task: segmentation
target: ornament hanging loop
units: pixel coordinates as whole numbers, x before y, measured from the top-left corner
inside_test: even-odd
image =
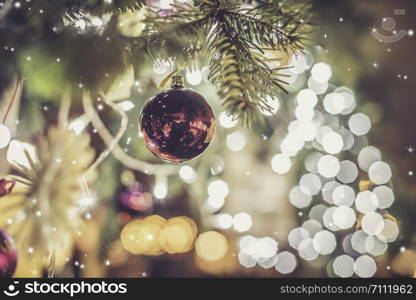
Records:
[[[177,74],[171,76],[172,79],[171,88],[184,88],[184,81],[182,76]]]

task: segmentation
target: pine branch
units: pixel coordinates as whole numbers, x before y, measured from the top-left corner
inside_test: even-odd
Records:
[[[205,16],[201,14],[197,8],[191,5],[183,4],[174,7],[178,12],[163,17],[164,11],[150,11],[145,21],[146,27],[142,35],[139,39],[138,44],[145,52],[148,58],[152,61],[161,60],[168,61],[174,58],[177,65],[188,65],[204,52],[205,46],[205,38],[203,35],[203,29],[207,20]]]
[[[226,15],[228,22],[238,29],[245,39],[263,47],[269,47],[276,50],[293,51],[303,48],[304,31],[301,28],[306,21],[304,18],[309,6],[305,4],[298,7],[300,8],[293,8],[287,12],[283,10],[284,5],[280,2],[278,3],[268,3],[260,5],[252,9],[241,9],[237,7],[233,7],[229,9]]]
[[[249,99],[249,95],[244,87],[245,83],[242,76],[243,73],[237,52],[237,48],[233,44],[231,39],[225,36],[222,39],[214,40],[210,44],[210,49],[216,53],[210,61],[210,70],[209,79],[215,84],[219,84],[218,93],[223,100],[223,105],[227,112],[236,117],[240,118],[244,121],[247,114],[252,112],[255,108]]]
[[[138,38],[124,37],[116,28],[117,15],[127,10],[137,10],[147,4],[145,0],[41,0],[31,3],[23,2],[20,10],[11,10],[4,18],[4,28],[0,27],[0,45],[14,45],[23,51],[35,44],[54,51],[59,44],[56,39],[72,41],[71,45],[85,45],[86,36],[97,46],[90,49],[90,57],[101,58],[102,65],[109,64],[105,69],[119,71],[118,67],[127,61],[134,64],[135,69],[139,69],[144,56],[152,62],[174,60],[179,68],[191,65],[198,60],[210,60],[210,80],[218,86],[218,92],[223,101],[224,108],[235,117],[248,124],[259,115],[261,110],[272,111],[266,99],[285,90],[285,83],[280,72],[282,68],[271,68],[267,51],[282,51],[290,53],[303,49],[309,21],[310,13],[308,6],[293,0],[282,1],[272,0],[195,0],[193,5],[187,4],[180,4],[168,10],[155,11],[154,7],[148,6],[145,31]],[[69,26],[54,31],[55,25],[62,22],[62,18],[77,19],[87,14],[99,16],[109,12],[113,15],[104,32],[112,48],[120,50],[113,60],[109,60],[102,48],[103,39],[101,35],[92,30],[80,35]],[[72,81],[81,78],[91,78],[82,67],[78,68],[71,66],[62,71],[70,75]],[[73,61],[72,53],[61,50],[58,54],[63,61]],[[45,8],[44,13],[33,15],[25,8],[30,5],[35,12]]]
[[[264,55],[264,50],[269,48],[274,50],[293,51],[302,48],[301,36],[298,29],[305,20],[295,20],[301,15],[296,11],[292,14],[285,14],[280,4],[264,4],[256,8],[248,10],[223,1],[213,0],[200,1],[200,7],[208,16],[213,27],[209,36],[209,42],[208,46],[212,54],[210,65],[210,80],[219,86],[219,94],[223,101],[224,108],[232,115],[241,119],[243,124],[248,125],[258,116],[260,110],[271,111],[271,107],[267,102],[267,97],[275,94],[281,90],[285,90],[283,86],[285,82],[279,78],[279,72],[282,68],[274,69],[270,68]]]
[[[137,10],[146,4],[146,0],[114,0],[110,1],[100,0],[51,0],[49,5],[53,6],[57,6],[65,8],[65,13],[64,17],[68,17],[70,19],[77,19],[80,13],[88,13],[94,15],[102,15],[106,13],[120,13],[125,12],[128,10]]]

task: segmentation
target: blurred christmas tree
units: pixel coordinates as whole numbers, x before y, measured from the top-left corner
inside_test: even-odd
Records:
[[[144,0],[4,0],[0,5],[0,81],[2,119],[0,126],[0,172],[0,229],[5,229],[15,239],[19,257],[15,276],[161,276],[242,275],[277,276],[272,267],[282,274],[294,273],[297,264],[304,266],[302,275],[352,276],[351,266],[356,265],[355,275],[365,277],[375,275],[375,260],[384,267],[387,244],[395,240],[398,234],[397,220],[386,211],[393,202],[390,167],[381,160],[380,150],[369,145],[366,136],[371,126],[368,116],[356,112],[357,102],[352,90],[330,84],[332,70],[324,49],[305,44],[313,38],[310,5],[302,1]],[[10,274],[15,266],[15,250],[7,233],[2,231],[2,239],[7,242],[10,263],[0,274]],[[186,161],[203,153],[201,157],[180,165],[160,161]],[[259,265],[266,270],[246,270],[239,265],[249,268]],[[288,251],[291,246],[304,262]],[[248,232],[260,238],[239,236]],[[173,88],[161,91],[169,83]],[[199,93],[187,90],[190,85]],[[384,231],[376,226],[381,221]],[[213,112],[217,117],[217,131]]]

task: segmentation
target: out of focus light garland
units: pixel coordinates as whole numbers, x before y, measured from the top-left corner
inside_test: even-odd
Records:
[[[399,234],[399,229],[396,219],[388,214],[387,210],[393,203],[395,199],[391,184],[392,171],[389,165],[382,160],[381,153],[376,147],[368,145],[366,134],[370,131],[371,123],[369,117],[361,112],[354,113],[356,104],[353,92],[347,88],[334,86],[328,82],[332,74],[330,66],[323,62],[313,63],[313,56],[309,51],[293,57],[291,63],[293,76],[305,75],[309,78],[306,88],[299,91],[296,96],[294,110],[296,119],[289,123],[287,135],[281,141],[280,152],[271,159],[271,166],[276,173],[281,174],[287,173],[292,165],[292,161],[303,148],[308,154],[304,161],[305,172],[300,178],[298,185],[292,188],[289,194],[289,199],[292,205],[301,210],[299,214],[304,220],[301,226],[290,230],[288,237],[289,245],[295,250],[300,258],[311,262],[322,256],[336,254],[335,258],[329,260],[327,271],[329,276],[349,277],[355,275],[359,277],[372,277],[377,271],[376,259],[387,251],[388,244],[396,240]],[[257,264],[265,268],[275,267],[278,272],[285,274],[294,271],[297,261],[294,255],[286,251],[277,254],[277,242],[270,238],[256,238],[252,236],[246,236],[241,239],[239,259],[241,264],[249,269]],[[311,207],[313,199],[315,204]]]
[[[304,161],[305,172],[289,194],[290,203],[299,209],[304,220],[301,226],[291,230],[288,236],[288,242],[300,258],[310,262],[322,256],[333,255],[327,269],[329,276],[349,277],[355,275],[362,277],[372,277],[377,271],[376,258],[386,252],[389,243],[395,241],[399,234],[398,222],[386,211],[394,203],[394,195],[390,181],[392,174],[390,166],[382,160],[381,152],[375,146],[369,146],[366,136],[371,127],[370,119],[363,113],[354,113],[356,104],[353,91],[344,87],[335,87],[329,83],[332,74],[331,67],[323,62],[314,63],[313,55],[307,51],[294,55],[290,63],[292,77],[308,76],[307,86],[296,94],[294,109],[295,120],[289,123],[286,136],[282,139],[279,152],[271,160],[271,168],[278,174],[285,174],[291,169],[293,159],[304,149],[308,154]],[[222,259],[229,249],[228,240],[217,231],[209,231],[198,235],[194,221],[182,217],[165,220],[157,215],[129,222],[121,232],[120,238],[124,248],[133,254],[157,255],[189,252],[194,247],[197,256],[208,261],[216,261]],[[70,135],[81,135],[90,121],[106,145],[106,149],[88,167],[80,178],[93,174],[101,163],[111,154],[126,168],[157,177],[153,193],[159,200],[167,196],[167,177],[176,174],[186,183],[193,183],[198,175],[190,165],[178,166],[163,164],[151,164],[128,155],[118,144],[127,130],[128,118],[126,112],[135,106],[129,101],[114,100],[107,94],[100,95],[103,104],[108,106],[120,116],[120,128],[114,137],[100,118],[90,94],[84,92],[83,97],[84,114],[66,126],[64,131],[71,130]],[[238,258],[241,265],[248,268],[258,265],[266,269],[274,267],[279,273],[288,274],[295,270],[299,259],[289,251],[279,251],[279,243],[271,237],[256,237],[247,235],[240,238]],[[240,234],[249,231],[253,224],[252,218],[246,211],[233,215],[217,212],[222,208],[230,189],[225,181],[217,178],[207,185],[208,198],[201,209],[208,212],[214,226],[221,230],[233,229]],[[25,162],[29,166],[38,149],[32,145],[11,139],[10,129],[0,123],[0,148],[8,147],[8,162]],[[238,151],[244,148],[247,140],[242,132],[236,131],[227,135],[225,143],[231,151]],[[86,16],[74,25],[83,32],[87,26],[102,30],[108,20]],[[44,234],[45,229],[55,231],[51,223],[37,223],[37,218],[45,213],[30,206],[31,215],[43,236],[37,243],[47,240]],[[84,183],[76,204],[84,208],[94,204],[95,197],[88,192],[88,184]],[[186,80],[192,85],[197,85],[203,80],[205,69],[186,70]],[[29,253],[47,247],[43,255],[50,259],[58,245],[44,245],[24,245]],[[219,122],[225,128],[233,128],[237,123],[224,112],[219,115]],[[154,73],[163,74],[173,67],[167,61],[155,65]],[[275,113],[279,108],[278,98],[271,98],[266,101]],[[12,218],[5,218],[5,222],[9,225],[14,222]],[[68,234],[67,240],[72,240],[75,231]],[[211,170],[211,174],[216,175],[220,170]],[[313,200],[322,201],[311,206]],[[219,161],[217,169],[223,169]]]

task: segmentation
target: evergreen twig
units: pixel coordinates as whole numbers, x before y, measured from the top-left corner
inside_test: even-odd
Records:
[[[281,72],[283,67],[271,68],[269,52],[274,51],[293,53],[303,50],[311,15],[307,4],[302,1],[286,0],[194,0],[192,4],[178,4],[167,10],[157,10],[145,0],[41,0],[22,6],[31,6],[31,10],[23,9],[11,10],[4,19],[5,26],[0,27],[0,44],[7,48],[19,43],[19,50],[38,45],[54,53],[60,45],[59,41],[70,41],[74,48],[94,45],[88,49],[88,56],[83,57],[85,62],[92,57],[102,63],[102,70],[114,69],[116,74],[128,61],[132,63],[135,69],[140,69],[144,56],[153,63],[161,61],[174,61],[178,68],[188,67],[200,60],[204,62],[209,61],[209,78],[218,88],[218,93],[227,112],[248,125],[260,115],[258,111],[271,111],[272,107],[268,103],[268,99],[285,90],[285,84]],[[135,38],[123,36],[116,28],[118,15],[128,10],[136,11],[147,5],[144,31],[140,36]],[[112,18],[104,32],[90,30],[80,34],[68,27],[56,28],[52,26],[65,19],[74,21],[87,15],[99,16],[108,13],[112,14]],[[90,68],[68,64],[65,71],[70,82],[82,78],[91,78],[84,73]],[[119,50],[112,60],[102,47],[105,37],[105,44]],[[69,50],[61,61],[78,61]],[[92,90],[100,85],[99,74],[94,76],[91,85]],[[37,11],[47,7],[43,14],[31,14],[30,11]],[[103,59],[96,59],[101,54]],[[6,58],[7,62],[14,61]],[[50,39],[47,35],[55,37]]]

